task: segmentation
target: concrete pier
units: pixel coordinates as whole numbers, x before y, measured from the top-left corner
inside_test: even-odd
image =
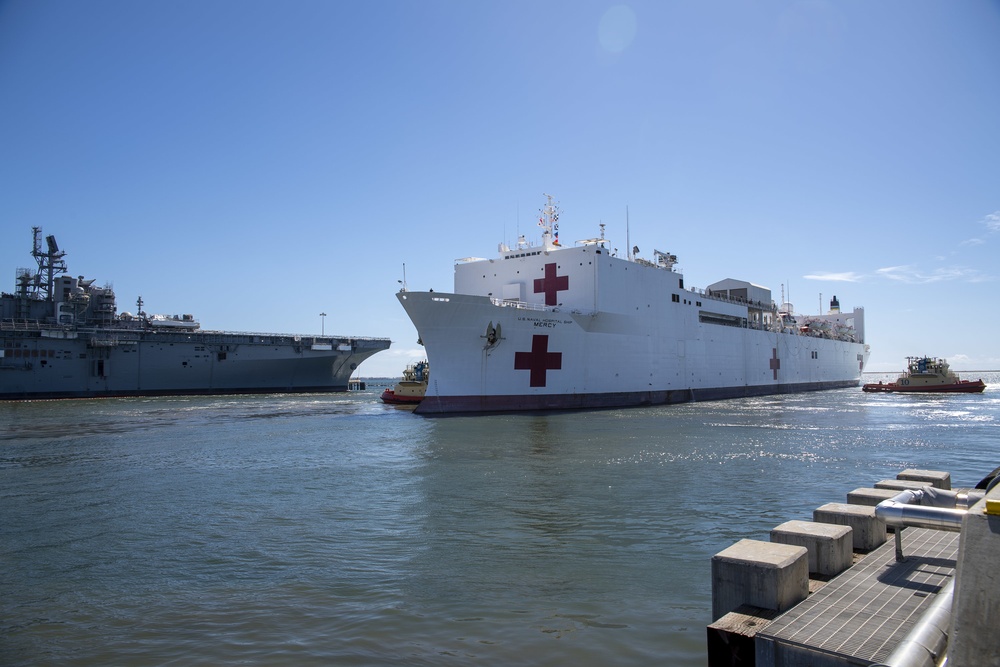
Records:
[[[1000,667],[1000,632],[996,631],[1000,615],[1000,568],[997,556],[1000,552],[1000,485],[989,492],[986,498],[971,509],[963,521],[949,644],[949,665],[974,665],[986,667]]]
[[[808,553],[805,547],[743,539],[719,553],[712,560],[713,606],[713,618],[717,619],[741,605],[746,604],[782,612],[808,597]]]
[[[863,487],[855,489],[847,494],[847,503],[859,505],[874,506],[883,501],[894,497],[898,494],[898,490],[887,489],[865,488]]]
[[[955,533],[911,528],[907,530],[908,560],[896,563],[894,544],[888,542],[792,610],[776,619],[756,636],[756,667],[838,667],[844,665],[869,665],[886,659],[932,601],[934,595],[952,578],[959,537]]]
[[[927,652],[927,661],[891,664],[937,664],[946,653],[949,666],[1000,667],[1000,636],[995,627],[1000,610],[1000,567],[995,566],[1000,549],[1000,485],[988,491],[985,499],[974,505],[962,519],[962,531],[913,527],[905,527],[905,556],[898,561],[894,543],[888,542],[885,523],[875,517],[875,505],[907,488],[951,489],[951,474],[929,470],[905,470],[894,480],[882,480],[876,489],[856,488],[848,494],[848,503],[828,503],[814,510],[814,521],[788,521],[771,530],[772,544],[744,539],[713,557],[713,622],[707,629],[709,666],[808,667],[862,667]],[[948,634],[946,649],[925,644],[926,633]],[[801,599],[801,568],[808,569],[808,594]],[[945,612],[943,629],[937,626]]]
[[[853,558],[853,532],[852,527],[794,520],[783,523],[771,531],[770,538],[772,542],[806,547],[808,555],[808,570],[811,575],[832,576],[839,574],[851,566]]]
[[[868,551],[882,545],[887,539],[887,531],[885,522],[875,516],[875,507],[837,503],[828,503],[814,510],[813,515],[814,522],[825,523],[852,527],[853,549],[861,551]]]
[[[940,489],[947,490],[951,490],[951,476],[949,472],[914,469],[907,469],[897,474],[897,480],[919,482]]]
[[[892,479],[886,479],[875,483],[875,488],[882,489],[886,489],[900,491],[908,489],[920,489],[931,485],[925,482],[908,480]]]

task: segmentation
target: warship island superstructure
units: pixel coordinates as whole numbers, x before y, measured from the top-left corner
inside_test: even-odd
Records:
[[[137,314],[118,312],[113,288],[96,285],[94,280],[68,276],[65,254],[51,235],[42,240],[41,229],[35,226],[33,250],[37,270],[17,269],[15,294],[0,294],[0,399],[71,398],[122,396],[346,391],[352,373],[364,359],[389,347],[391,340],[384,338],[228,332],[203,330],[192,315],[147,315],[139,298]]]
[[[531,244],[522,235],[514,248],[500,243],[498,257],[456,260],[453,293],[401,291],[396,296],[412,321],[435,371],[417,411],[422,414],[614,407],[659,404],[858,386],[870,350],[864,340],[864,310],[842,312],[835,296],[828,313],[807,317],[794,314],[790,304],[775,305],[768,288],[727,277],[702,290],[686,288],[675,255],[654,250],[654,261],[639,257],[637,247],[621,258],[605,237],[602,223],[600,236],[565,247],[559,243],[558,210],[550,196],[540,215],[541,244]]]

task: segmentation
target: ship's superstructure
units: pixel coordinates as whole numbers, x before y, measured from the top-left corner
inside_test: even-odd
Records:
[[[674,255],[656,250],[652,261],[638,257],[638,247],[620,258],[603,234],[566,248],[558,242],[558,209],[550,196],[540,215],[541,244],[529,244],[522,235],[514,248],[502,244],[494,259],[466,258],[455,263],[454,293],[400,291],[397,296],[415,326],[435,372],[417,413],[439,413],[608,407],[679,402],[857,386],[870,351],[864,341],[864,309],[842,312],[835,296],[829,313],[807,317],[794,315],[790,304],[775,305],[768,289],[743,280],[724,279],[701,290],[686,288]]]
[[[95,285],[95,281],[66,275],[65,251],[60,250],[54,236],[46,236],[43,248],[41,229],[35,228],[32,254],[37,264],[37,270],[18,269],[15,294],[0,294],[0,399],[18,399],[147,395],[346,391],[351,374],[365,358],[390,346],[390,340],[382,338],[203,331],[192,315],[146,315],[140,297],[136,314],[118,312],[112,287]]]

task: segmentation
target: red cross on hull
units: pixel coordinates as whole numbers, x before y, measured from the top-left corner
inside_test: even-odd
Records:
[[[530,370],[529,387],[546,387],[546,374],[548,370],[560,370],[562,366],[561,362],[562,352],[548,352],[548,335],[533,335],[531,352],[515,352],[514,366],[516,370]]]

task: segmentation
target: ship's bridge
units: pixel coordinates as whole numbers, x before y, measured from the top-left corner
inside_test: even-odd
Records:
[[[747,318],[751,327],[770,326],[773,318],[772,314],[773,308],[771,293],[770,289],[747,281],[728,278],[709,285],[706,290],[709,296],[721,297],[726,299],[746,302],[748,309]]]
[[[771,292],[768,288],[745,281],[728,278],[712,284],[707,287],[707,292],[711,295],[742,300],[752,303],[766,304],[769,309],[771,302]]]

